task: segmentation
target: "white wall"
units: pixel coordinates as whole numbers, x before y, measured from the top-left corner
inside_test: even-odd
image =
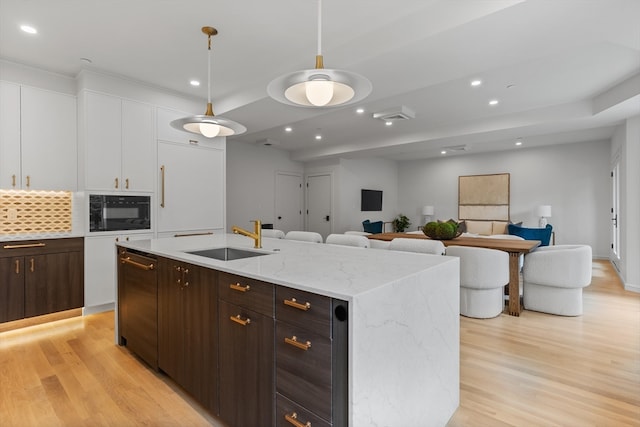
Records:
[[[627,289],[640,292],[640,237],[640,194],[639,190],[640,186],[640,116],[636,116],[627,120],[624,124],[617,128],[612,140],[611,153],[611,162],[616,156],[620,155],[620,210],[618,214],[620,231],[620,261],[614,263]]]
[[[587,244],[591,246],[595,257],[608,258],[611,240],[610,233],[610,216],[611,196],[609,162],[611,145],[608,141],[566,144],[532,149],[522,148],[504,152],[446,157],[426,160],[400,162],[398,184],[398,206],[411,220],[414,225],[424,221],[420,213],[422,205],[434,205],[436,219],[457,218],[458,194],[458,176],[479,174],[510,173],[511,207],[511,220],[515,222],[523,221],[526,226],[537,226],[538,218],[533,215],[536,205],[547,204],[552,206],[552,216],[548,222],[553,225],[557,244]]]
[[[288,152],[271,147],[248,144],[228,139],[227,144],[227,227],[228,233],[233,225],[248,229],[252,227],[251,220],[259,219],[264,223],[275,223],[275,182],[276,172],[291,172],[303,175],[303,163],[291,161]]]

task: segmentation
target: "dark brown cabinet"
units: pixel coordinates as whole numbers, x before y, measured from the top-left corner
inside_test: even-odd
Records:
[[[153,368],[158,370],[158,312],[157,259],[152,255],[119,248],[117,260],[118,266],[118,342],[136,354]]]
[[[84,306],[84,249],[83,238],[65,238],[34,241],[3,242],[0,247],[0,302],[0,322],[41,315],[80,307]]]
[[[219,273],[219,291],[220,295],[219,308],[219,349],[220,353],[219,364],[220,416],[224,422],[233,427],[273,426],[274,408],[274,349],[273,345],[274,333],[273,307],[274,285],[225,273]]]
[[[218,414],[217,372],[218,360],[218,350],[217,271],[161,257],[158,260],[158,366],[212,413]]]
[[[307,425],[348,426],[347,413],[348,394],[347,381],[348,345],[347,302],[282,286],[276,286],[276,347],[276,389],[277,395],[276,426]]]

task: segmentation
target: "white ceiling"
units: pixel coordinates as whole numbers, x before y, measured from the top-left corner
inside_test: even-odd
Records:
[[[323,0],[322,42],[325,67],[351,70],[370,78],[374,92],[359,105],[367,112],[357,115],[354,105],[337,109],[306,109],[279,104],[267,96],[266,85],[281,74],[314,66],[317,38],[317,2],[313,0],[0,0],[0,58],[75,77],[83,68],[119,75],[201,99],[205,113],[207,69],[206,38],[199,29],[207,25],[216,27],[220,34],[213,39],[213,101],[216,114],[238,121],[248,127],[248,133],[230,139],[252,143],[267,140],[281,149],[291,150],[294,160],[309,161],[332,157],[378,156],[401,160],[439,156],[443,147],[466,145],[468,153],[512,149],[516,138],[523,138],[522,147],[607,139],[623,119],[640,113],[640,0]],[[406,106],[415,112],[415,119],[386,126],[371,113]],[[18,27],[25,22],[39,29],[37,35],[24,34]],[[473,78],[482,78],[483,86],[472,88],[469,83]],[[198,89],[188,84],[194,77],[204,82]],[[489,99],[499,99],[498,106],[488,107]],[[293,132],[284,133],[285,125],[293,126]],[[79,60],[88,57],[92,65]],[[313,137],[321,132],[321,142]]]

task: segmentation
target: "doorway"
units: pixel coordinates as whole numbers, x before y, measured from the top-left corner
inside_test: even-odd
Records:
[[[306,191],[307,208],[306,212],[307,216],[307,230],[319,233],[325,239],[332,231],[332,178],[331,174],[321,174],[307,176]]]
[[[287,232],[294,230],[303,230],[303,198],[302,175],[293,173],[277,172],[275,186],[275,207],[274,205],[275,219],[274,228]]]
[[[611,209],[612,231],[611,258],[612,262],[617,266],[619,266],[620,258],[620,231],[619,227],[620,217],[619,218],[620,207],[620,157],[618,153],[614,160],[611,173],[612,183],[612,205]]]

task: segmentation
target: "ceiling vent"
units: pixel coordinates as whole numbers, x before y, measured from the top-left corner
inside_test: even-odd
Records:
[[[415,118],[415,112],[405,106],[402,106],[380,112],[373,113],[373,118],[384,121],[392,121],[390,122],[408,120]]]
[[[469,150],[469,146],[465,144],[466,145],[461,145],[445,147],[442,149],[445,150],[448,152],[465,152]]]
[[[261,139],[256,141],[256,142],[258,145],[267,146],[276,146],[280,145],[280,142],[269,138],[264,138],[266,139]]]

